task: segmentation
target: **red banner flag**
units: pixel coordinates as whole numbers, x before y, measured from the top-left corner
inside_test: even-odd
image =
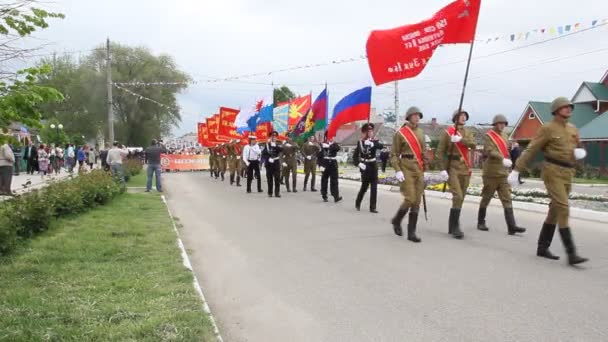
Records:
[[[236,139],[240,139],[241,135],[237,133],[235,125],[235,121],[236,117],[240,111],[239,110],[225,107],[220,107],[219,120],[220,120],[218,132],[218,136],[220,140],[225,141]]]
[[[271,122],[267,122],[265,123],[261,123],[257,126],[255,134],[258,142],[266,142],[269,138],[270,134],[272,131],[272,124]]]
[[[199,122],[197,126],[198,128],[198,143],[206,147],[208,146],[208,134],[207,125],[208,124]]]
[[[432,56],[437,46],[442,44],[471,43],[475,35],[481,0],[456,0],[443,8],[431,18],[421,22],[387,30],[376,30],[371,32],[367,42],[367,51],[368,61],[374,82],[378,85],[397,80],[414,77],[421,73]]]
[[[220,121],[219,114],[216,114],[211,117],[207,119],[207,126],[208,130],[209,140],[208,140],[210,145],[214,145],[224,141],[219,139],[218,135],[219,131],[219,127]]]
[[[289,105],[288,124],[288,131],[292,131],[297,124],[304,115],[308,113],[312,103],[311,98],[311,94],[304,96],[295,99],[291,101]]]

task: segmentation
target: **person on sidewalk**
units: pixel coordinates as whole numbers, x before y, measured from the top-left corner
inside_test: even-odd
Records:
[[[326,130],[324,138],[324,141],[321,146],[321,152],[320,165],[322,173],[321,184],[321,195],[324,202],[328,202],[328,180],[330,184],[330,193],[334,199],[334,202],[339,202],[343,199],[339,194],[339,186],[338,179],[339,173],[337,155],[340,150],[340,146],[332,140],[328,140]]]
[[[162,186],[161,175],[162,171],[161,162],[161,154],[167,153],[166,148],[158,143],[157,139],[153,139],[150,146],[146,148],[145,153],[147,157],[148,161],[147,170],[147,177],[146,192],[150,192],[152,187],[152,181],[153,175],[155,178],[156,189],[158,192],[162,192]]]
[[[24,160],[26,160],[26,173],[30,175],[33,175],[36,170],[37,172],[38,154],[38,150],[34,144],[30,141],[29,140],[27,148],[26,146],[25,148],[24,155]]]
[[[108,151],[107,159],[106,161],[109,166],[113,176],[118,178],[124,187],[125,181],[122,164],[123,164],[123,159],[129,154],[125,147],[120,145],[118,142],[114,142],[113,148]]]
[[[14,155],[15,160],[14,165],[14,174],[15,176],[19,176],[21,171],[21,163],[24,146],[23,148],[19,142],[17,143],[12,145],[12,151]]]
[[[266,170],[266,175],[268,186],[268,196],[273,197],[273,188],[275,198],[281,198],[280,191],[281,166],[280,157],[282,149],[282,144],[277,139],[278,135],[278,131],[272,131],[270,139],[266,144],[262,152],[262,157],[266,160],[265,164]]]
[[[110,149],[108,144],[107,143],[104,145],[104,149],[100,151],[100,156],[102,169],[105,171],[109,171],[110,169],[109,165],[107,163],[107,157],[109,150]]]
[[[310,189],[313,193],[317,191],[315,187],[316,182],[317,156],[320,150],[319,144],[315,143],[315,136],[310,136],[305,144],[302,145],[301,150],[304,160],[304,171],[305,175],[303,191],[307,191],[307,186],[310,177],[311,179],[311,185]]]
[[[244,147],[242,157],[243,161],[247,168],[247,193],[251,193],[251,184],[254,177],[254,173],[257,180],[257,188],[259,193],[263,192],[261,185],[260,164],[261,155],[262,153],[260,148],[256,141],[256,135],[249,135],[249,144]]]
[[[73,170],[75,166],[76,160],[76,153],[74,149],[74,145],[70,143],[67,147],[66,156],[67,156],[68,172],[73,174]]]
[[[297,145],[295,145],[290,137],[286,137],[286,142],[282,145],[281,156],[281,162],[283,169],[283,173],[282,175],[286,186],[287,192],[291,192],[290,184],[289,179],[291,175],[291,177],[293,192],[297,194],[297,163],[296,154],[298,150]]]
[[[470,182],[472,166],[469,153],[469,149],[474,149],[476,146],[476,141],[472,133],[465,129],[465,125],[469,118],[468,112],[462,110],[454,112],[452,119],[454,126],[450,126],[445,132],[439,144],[437,151],[437,155],[444,163],[443,171],[441,171],[441,177],[448,177],[448,183],[452,196],[452,206],[449,216],[449,232],[455,239],[462,239],[464,235],[460,227],[460,218],[462,205]]]
[[[96,153],[95,148],[91,147],[90,147],[87,152],[86,161],[87,159],[87,165],[88,165],[90,170],[93,170],[96,163]]]
[[[48,174],[50,162],[50,157],[44,144],[40,144],[39,148],[38,149],[38,171],[42,178]]]
[[[378,167],[376,157],[377,151],[383,148],[383,144],[373,138],[375,125],[372,123],[366,123],[361,127],[362,139],[358,143],[353,155],[353,164],[359,168],[361,175],[361,186],[355,201],[355,207],[357,211],[360,211],[363,198],[368,189],[371,185],[370,204],[370,213],[378,213],[376,205],[377,201]]]
[[[83,170],[84,165],[86,158],[86,154],[85,150],[89,148],[85,145],[81,147],[80,147],[77,152],[78,168],[78,173],[81,173]]]
[[[12,192],[11,188],[13,173],[13,165],[15,162],[15,157],[11,148],[8,143],[9,142],[5,142],[0,145],[0,195],[12,196]]]
[[[402,126],[398,132],[394,135],[391,154],[391,164],[396,171],[395,177],[400,183],[400,190],[403,197],[403,201],[397,212],[391,222],[393,226],[394,233],[399,236],[403,235],[401,223],[409,211],[408,225],[407,229],[408,233],[408,240],[417,243],[422,241],[416,234],[419,210],[425,188],[424,177],[426,149],[426,144],[424,136],[424,131],[419,127],[419,123],[423,116],[421,110],[414,106],[407,109],[406,116],[407,123]]]
[[[493,129],[488,131],[484,138],[484,149],[483,153],[484,159],[482,174],[483,185],[480,204],[478,212],[478,221],[477,228],[482,231],[488,231],[489,229],[486,224],[486,215],[488,206],[495,193],[498,192],[498,196],[504,209],[504,214],[507,225],[509,235],[513,235],[517,233],[524,233],[527,229],[517,226],[512,205],[511,194],[511,187],[507,180],[509,170],[512,166],[512,161],[510,158],[508,138],[504,130],[508,125],[507,119],[504,115],[498,114],[493,119]]]
[[[556,227],[559,226],[559,232],[568,257],[569,264],[574,265],[586,262],[589,259],[581,257],[577,254],[570,229],[569,214],[569,196],[572,186],[572,180],[576,173],[575,166],[576,162],[586,157],[586,152],[582,146],[577,128],[569,122],[575,105],[565,97],[558,97],[551,103],[551,109],[553,120],[543,125],[519,158],[514,169],[507,179],[512,186],[517,186],[520,172],[526,169],[538,152],[543,151],[544,161],[542,172],[542,177],[550,199],[549,210],[538,239],[537,256],[555,260],[560,259],[549,251]]]

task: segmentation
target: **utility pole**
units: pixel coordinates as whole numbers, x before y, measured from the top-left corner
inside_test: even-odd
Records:
[[[111,60],[110,41],[107,37],[106,54],[106,62],[107,84],[107,91],[108,111],[107,115],[108,125],[108,144],[114,144],[113,110],[112,89],[112,81]]]
[[[396,123],[397,127],[400,127],[401,122],[400,121],[399,99],[399,84],[397,79],[394,83],[394,106]]]

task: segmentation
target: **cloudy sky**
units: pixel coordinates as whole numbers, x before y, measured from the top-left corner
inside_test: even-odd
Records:
[[[174,131],[177,135],[196,130],[196,121],[216,112],[219,106],[246,107],[257,99],[271,94],[271,84],[288,86],[300,94],[317,93],[328,83],[331,105],[351,91],[373,83],[365,60],[272,74],[230,82],[208,83],[209,79],[279,70],[288,67],[329,62],[364,55],[367,36],[371,30],[396,27],[428,18],[450,1],[446,0],[372,0],[310,0],[306,1],[278,0],[103,0],[56,0],[49,8],[66,13],[66,20],[52,22],[51,27],[36,37],[51,44],[46,50],[60,52],[91,49],[103,43],[106,37],[124,44],[147,46],[156,53],[170,53],[182,69],[198,81],[180,96],[184,122]],[[608,24],[598,28],[529,47],[527,45],[551,38],[547,35],[513,42],[503,39],[492,43],[480,42],[475,46],[469,84],[464,107],[472,114],[472,123],[486,123],[497,113],[504,113],[514,123],[529,100],[548,101],[559,95],[572,96],[582,81],[598,81],[608,68]],[[591,26],[591,21],[608,18],[608,0],[557,1],[553,0],[483,0],[476,37],[480,40],[543,28],[580,23],[582,28]],[[434,117],[443,122],[458,105],[468,46],[441,46],[421,76],[399,82],[401,113],[410,105],[419,105],[428,121]],[[393,85],[373,87],[373,106],[380,112],[393,106]]]

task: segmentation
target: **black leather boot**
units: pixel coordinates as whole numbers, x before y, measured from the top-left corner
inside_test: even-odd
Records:
[[[237,174],[236,179],[236,185],[237,187],[241,187],[240,181],[241,179],[240,175]]]
[[[517,233],[523,233],[527,230],[525,228],[519,227],[516,225],[516,221],[515,221],[513,208],[505,208],[504,211],[505,218],[507,225],[508,229],[508,233],[509,235],[513,235]]]
[[[303,190],[305,193],[307,190],[307,186],[309,178],[309,175],[305,175]]]
[[[294,181],[292,185],[293,191],[295,193],[297,193],[298,192],[296,188],[296,184],[297,185],[295,181]]]
[[[568,260],[570,265],[574,265],[578,264],[583,263],[589,260],[589,259],[581,257],[576,253],[576,248],[573,241],[571,233],[570,228],[562,228],[560,227],[559,231],[565,248],[568,255]]]
[[[234,180],[235,176],[236,175],[232,174],[230,176],[230,185],[233,185],[234,184]]]
[[[483,231],[488,231],[489,229],[486,225],[486,219],[485,221],[487,210],[487,208],[481,208],[480,206],[478,213],[478,220],[477,229]]]
[[[403,219],[406,215],[407,214],[409,209],[405,209],[399,208],[395,216],[392,220],[391,222],[393,226],[394,232],[396,235],[401,236],[403,235],[401,223]]]
[[[465,236],[464,235],[460,228],[460,223],[459,218],[460,220],[461,209],[459,208],[453,208],[450,210],[449,221],[449,230],[453,237],[457,239],[461,239]]]
[[[549,249],[553,238],[556,227],[556,224],[550,224],[544,223],[542,227],[539,235],[537,251],[537,256],[547,258],[553,260],[559,260],[559,256],[556,256],[551,253]]]
[[[418,212],[416,211],[411,211],[409,215],[408,224],[408,240],[413,242],[416,243],[421,243],[421,238],[417,237],[416,232],[418,217]]]

